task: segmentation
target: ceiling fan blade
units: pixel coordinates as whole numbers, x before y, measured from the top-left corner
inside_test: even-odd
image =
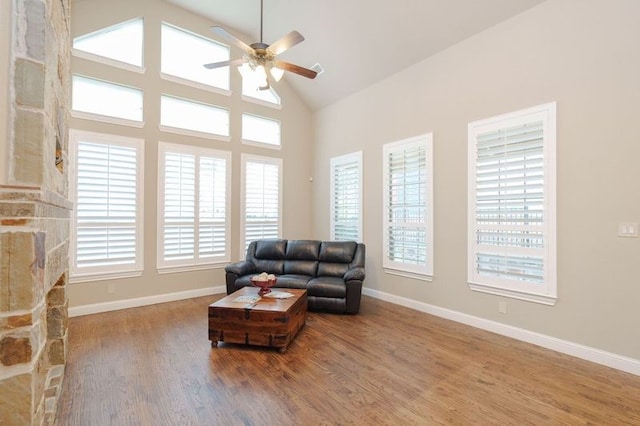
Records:
[[[304,37],[297,31],[294,30],[269,46],[268,50],[272,52],[275,55],[279,55],[279,54],[304,41]]]
[[[310,79],[314,79],[317,75],[316,71],[299,66],[288,62],[282,61],[275,61],[274,65],[278,68],[295,73]]]
[[[246,59],[242,58],[237,59],[212,63],[204,64],[204,67],[208,69],[214,69],[229,66],[240,65],[245,62],[246,62]]]
[[[246,52],[253,52],[253,49],[247,44],[230,33],[222,27],[218,26],[213,26],[209,29],[215,34],[221,37],[227,41],[235,45],[241,49]]]

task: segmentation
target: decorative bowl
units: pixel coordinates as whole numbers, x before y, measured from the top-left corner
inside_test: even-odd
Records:
[[[265,280],[258,280],[256,275],[250,279],[252,280],[251,281],[252,285],[260,288],[258,294],[262,296],[263,295],[268,293],[271,291],[271,287],[275,286],[277,279],[272,279],[264,281]]]

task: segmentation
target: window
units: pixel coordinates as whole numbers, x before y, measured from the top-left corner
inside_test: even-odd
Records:
[[[72,108],[76,117],[114,122],[118,124],[132,125],[140,127],[143,119],[143,95],[142,90],[77,75],[73,75],[72,87]]]
[[[330,192],[330,218],[330,232],[332,240],[346,240],[361,241],[362,229],[362,151],[332,158],[330,162],[330,177],[331,181]]]
[[[250,79],[251,78],[246,77],[242,70],[242,67],[238,67],[242,76],[242,91],[243,99],[251,101],[257,101],[257,103],[265,104],[271,107],[280,107],[281,103],[281,99],[280,98],[272,87],[267,90],[261,90],[257,89],[255,82]]]
[[[163,95],[161,98],[161,130],[174,132],[178,129],[190,130],[195,132],[207,134],[206,135],[196,134],[196,136],[208,136],[213,135],[227,137],[229,136],[229,111],[223,108],[206,104],[172,97]],[[189,133],[181,131],[180,133]]]
[[[433,213],[432,190],[432,133],[383,145],[383,198],[384,202],[383,221],[383,267],[386,272],[429,281],[433,274]]]
[[[96,60],[118,66],[125,64],[132,65],[139,68],[143,66],[143,34],[144,30],[143,19],[139,18],[96,31],[73,39],[74,55]],[[116,61],[114,64],[110,61]]]
[[[208,267],[217,263],[226,263],[230,260],[229,223],[228,219],[230,194],[230,153],[191,146],[171,144],[160,142],[159,147],[158,268],[172,271]]]
[[[261,145],[265,144],[271,147],[279,148],[281,143],[280,138],[280,123],[279,121],[253,115],[249,114],[242,114],[242,136],[243,142],[251,144],[252,141]]]
[[[72,229],[71,248],[71,280],[76,281],[115,278],[141,275],[143,267],[142,192],[143,140],[72,130],[70,134],[71,151],[74,164],[71,181],[71,192],[75,206]]]
[[[469,142],[468,261],[468,277],[470,289],[547,304],[554,304],[556,299],[555,196],[555,102],[528,109],[475,122],[469,124]]]
[[[242,154],[242,180],[241,233],[242,248],[241,257],[244,257],[247,247],[251,241],[266,238],[279,238],[281,234],[281,217],[282,163],[282,159],[255,156]]]
[[[161,33],[161,71],[165,79],[169,76],[177,77],[177,81],[181,83],[195,82],[205,86],[199,88],[210,89],[214,87],[225,91],[229,90],[229,67],[224,67],[211,70],[207,69],[203,66],[205,62],[216,62],[230,60],[230,48],[206,38],[167,24],[162,24]]]

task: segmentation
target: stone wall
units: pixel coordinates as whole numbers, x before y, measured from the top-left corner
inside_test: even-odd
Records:
[[[67,322],[67,300],[66,291],[69,257],[69,225],[71,205],[68,199],[67,152],[67,120],[70,98],[69,50],[70,46],[69,0],[3,0],[2,13],[10,13],[11,27],[8,86],[4,91],[8,97],[7,132],[0,137],[5,138],[0,145],[4,150],[6,170],[2,170],[0,184],[0,417],[2,425],[37,425],[54,423],[56,405],[63,377],[66,354]]]

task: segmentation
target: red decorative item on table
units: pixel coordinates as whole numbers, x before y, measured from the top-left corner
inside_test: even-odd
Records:
[[[277,280],[274,274],[266,274],[264,272],[258,275],[255,275],[250,279],[253,286],[260,287],[258,294],[261,296],[270,292],[272,287],[276,284]]]

